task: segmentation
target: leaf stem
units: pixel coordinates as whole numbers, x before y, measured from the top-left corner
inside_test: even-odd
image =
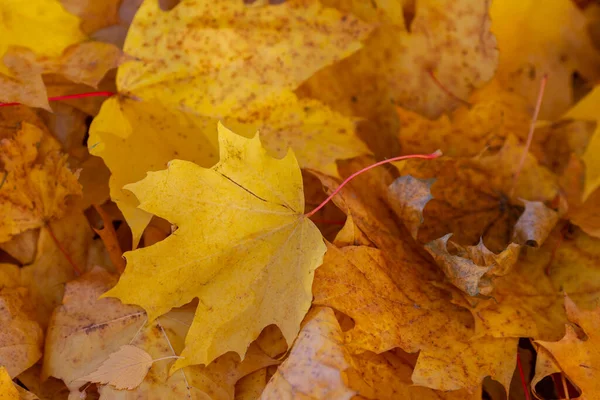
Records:
[[[309,218],[326,205],[330,201],[331,201],[336,194],[339,193],[342,188],[357,176],[378,166],[393,162],[398,161],[409,159],[434,159],[439,157],[443,154],[439,149],[433,153],[429,154],[418,154],[394,157],[389,159],[384,160],[368,166],[354,173],[344,180],[323,202],[311,211],[305,214],[306,217]]]
[[[95,92],[89,92],[76,94],[64,95],[60,96],[48,97],[48,101],[59,101],[64,100],[84,98],[91,97],[109,97],[115,94],[114,92],[106,91],[97,91]],[[12,102],[8,103],[0,103],[0,107],[14,106],[22,104],[18,102]]]
[[[75,272],[76,276],[81,276],[82,272],[77,265],[70,255],[64,248],[60,242],[57,238],[52,229],[49,222],[48,221],[45,225],[45,228],[46,226],[48,232],[58,248],[65,257]]]
[[[515,174],[513,178],[513,181],[509,197],[513,196],[520,173],[522,169],[530,148],[536,124],[541,106],[544,93],[548,78],[548,74],[545,74],[541,81],[537,99],[534,112],[529,129],[528,135],[525,147],[520,160]]]
[[[525,376],[519,352],[517,350],[517,364],[521,382],[522,384],[526,399],[527,400],[531,400],[529,390]]]

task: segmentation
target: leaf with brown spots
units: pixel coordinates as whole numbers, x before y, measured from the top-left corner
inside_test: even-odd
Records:
[[[337,8],[344,12],[348,11],[377,26],[367,39],[362,49],[346,59],[318,72],[302,85],[299,91],[301,95],[318,99],[342,114],[364,118],[359,127],[360,135],[378,155],[395,156],[400,149],[394,139],[398,131],[398,119],[395,112],[395,105],[400,105],[429,117],[434,117],[461,104],[460,98],[467,100],[471,92],[482,85],[493,76],[498,56],[494,38],[491,34],[488,13],[489,2],[474,0],[452,1],[422,1],[414,2],[325,0],[326,4]]]
[[[537,183],[535,193],[527,186],[517,183],[513,192],[511,185],[511,171],[498,171],[498,163],[510,166],[510,162],[518,156],[521,149],[510,136],[498,154],[472,158],[444,158],[427,162],[407,162],[400,173],[408,175],[397,178],[389,188],[387,201],[406,225],[413,237],[422,242],[452,284],[471,296],[492,294],[493,287],[492,278],[507,274],[516,262],[522,244],[539,248],[558,220],[558,213],[538,201],[526,201],[519,197],[536,198],[550,202],[558,192],[556,178],[544,168],[536,164],[535,160],[531,155],[518,182]],[[547,190],[542,191],[543,184]]]
[[[120,67],[117,82],[118,91],[124,98],[114,98],[105,103],[91,130],[89,144],[90,152],[103,158],[111,171],[111,197],[119,206],[131,226],[136,245],[151,215],[136,208],[138,201],[122,186],[141,180],[147,171],[161,170],[170,159],[184,159],[207,167],[216,163],[218,154],[215,132],[218,120],[223,119],[225,125],[250,138],[259,130],[263,141],[272,154],[282,158],[290,146],[295,150],[302,167],[315,168],[332,175],[337,175],[335,160],[369,153],[368,148],[354,136],[355,119],[335,112],[316,100],[299,98],[291,91],[317,70],[347,56],[361,47],[360,39],[368,34],[370,27],[356,18],[322,6],[317,0],[296,0],[277,5],[248,6],[241,1],[186,0],[168,12],[161,11],[157,1],[144,1],[128,34],[124,51],[137,59]],[[123,163],[124,157],[134,162]]]
[[[443,393],[413,385],[410,378],[414,366],[398,355],[402,352],[387,352],[380,355],[368,352],[360,354],[352,354],[347,348],[344,342],[344,334],[331,308],[314,308],[306,317],[303,328],[295,342],[288,358],[279,368],[262,393],[261,400],[289,399],[358,399],[391,400],[399,399],[424,400],[434,399],[451,400],[466,399],[475,400],[480,398],[480,394],[475,390],[470,394],[465,390]]]
[[[96,268],[85,275],[67,285],[63,304],[54,314],[49,327],[43,371],[43,377],[52,376],[63,379],[74,395],[78,395],[79,388],[87,382],[90,375],[113,353],[124,345],[134,346],[146,352],[154,361],[147,375],[138,387],[131,391],[120,391],[108,386],[100,386],[101,395],[114,399],[125,399],[133,393],[143,398],[160,399],[175,395],[180,397],[201,398],[206,395],[216,400],[232,400],[235,382],[243,376],[253,371],[278,362],[264,354],[255,344],[251,346],[243,363],[233,352],[222,356],[206,367],[196,366],[186,367],[169,376],[168,369],[183,348],[184,339],[193,317],[194,309],[189,306],[174,310],[149,324],[145,312],[138,307],[125,305],[114,299],[97,299],[100,295],[116,283],[116,278],[100,268]],[[85,353],[81,351],[83,345],[86,349]]]

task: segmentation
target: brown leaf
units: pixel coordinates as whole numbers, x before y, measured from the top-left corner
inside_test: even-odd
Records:
[[[179,355],[184,346],[184,339],[193,318],[195,305],[174,309],[148,325],[145,312],[138,307],[121,304],[118,300],[98,297],[116,283],[116,277],[97,267],[84,276],[67,284],[63,304],[54,314],[49,327],[43,371],[43,376],[54,376],[64,380],[73,395],[78,395],[78,389],[86,383],[88,375],[98,369],[105,359],[124,345],[131,345],[143,350],[155,360],[142,383],[132,391],[120,391],[108,386],[100,386],[101,395],[113,399],[127,399],[132,393],[143,398],[160,399],[175,395],[179,397],[198,397],[207,396],[216,400],[232,400],[235,382],[247,374],[266,366],[278,363],[252,344],[243,362],[233,353],[227,353],[207,366],[195,366],[187,367],[169,376],[169,369],[175,357]],[[86,345],[86,353],[81,352],[81,345]]]
[[[35,363],[42,356],[43,332],[39,325],[34,318],[33,309],[28,300],[28,291],[23,288],[5,288],[0,291],[0,365],[4,366],[11,377],[15,377]]]
[[[596,377],[596,371],[600,362],[600,346],[598,334],[600,327],[600,308],[590,311],[581,311],[569,297],[565,295],[565,308],[569,320],[583,330],[585,337],[581,339],[574,328],[570,325],[566,325],[566,335],[558,342],[535,341],[549,351],[565,373],[582,391],[582,399],[595,399],[600,391],[600,384]]]
[[[37,245],[37,252],[35,260],[21,269],[22,284],[29,289],[30,297],[35,307],[36,318],[45,329],[55,307],[60,306],[63,296],[65,284],[75,278],[78,272],[74,270],[73,263],[80,271],[86,271],[88,267],[88,254],[92,241],[93,233],[89,226],[88,222],[81,210],[74,208],[61,219],[48,223],[48,226],[41,228]]]

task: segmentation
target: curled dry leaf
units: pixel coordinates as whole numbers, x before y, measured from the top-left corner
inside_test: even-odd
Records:
[[[34,125],[24,122],[13,138],[0,140],[0,159],[3,164],[3,176],[0,188],[0,242],[9,240],[13,236],[29,229],[40,227],[48,220],[59,218],[64,215],[67,209],[66,200],[71,196],[81,194],[81,188],[77,180],[77,176],[68,168],[66,158],[59,152],[60,146],[53,138],[44,137],[46,133]]]
[[[427,260],[424,250],[409,240],[410,234],[398,223],[387,203],[387,188],[393,178],[382,169],[375,169],[361,175],[344,187],[334,201],[346,213],[351,213],[356,224],[379,250],[371,249],[365,251],[379,251],[381,264],[371,258],[365,261],[354,261],[350,258],[339,259],[326,253],[325,264],[316,270],[314,290],[316,304],[329,306],[348,315],[356,322],[356,326],[346,334],[353,339],[346,344],[358,352],[370,351],[379,352],[396,347],[410,352],[421,351],[411,380],[416,384],[443,390],[478,387],[483,379],[482,368],[508,387],[515,365],[516,339],[498,340],[491,338],[473,339],[473,323],[468,311],[448,303],[448,292],[439,287],[444,278],[438,267]],[[342,164],[344,175],[362,168],[367,160],[357,160]],[[330,177],[318,175],[325,186],[331,190],[339,184]],[[448,287],[449,293],[459,294],[458,290]],[[477,366],[471,362],[474,358],[481,361]],[[348,252],[351,247],[344,247],[341,251]],[[365,303],[379,305],[363,307]],[[348,291],[348,287],[361,289]],[[362,329],[359,320],[364,321]]]
[[[453,158],[433,161],[429,163],[407,161],[402,170],[403,176],[395,180],[388,190],[388,202],[410,231],[413,238],[425,243],[425,248],[432,256],[452,284],[471,296],[491,294],[493,290],[492,277],[505,275],[516,264],[521,245],[540,246],[558,221],[558,214],[540,202],[522,200],[514,198],[508,179],[490,166],[498,165],[498,161],[509,162],[518,147],[514,147],[514,140],[509,138],[498,155],[469,159]],[[524,173],[526,182],[540,176],[549,180],[546,200],[550,201],[558,189],[550,172],[530,161],[531,170]],[[516,202],[524,202],[525,209],[511,205],[511,198]],[[529,189],[522,189],[522,194],[533,195]]]
[[[83,380],[105,384],[109,384],[117,389],[125,389],[130,390],[139,386],[145,378],[153,362],[152,357],[144,350],[131,345],[123,345],[115,352],[110,354],[108,358],[102,363],[98,369],[79,379]]]
[[[565,295],[565,308],[569,320],[583,331],[583,339],[571,325],[566,325],[566,335],[558,342],[537,341],[537,343],[549,351],[561,369],[582,391],[581,399],[595,399],[600,391],[600,385],[597,379],[596,371],[600,363],[600,339],[597,335],[600,330],[600,307],[590,311],[580,310],[577,306],[569,297]]]
[[[275,159],[269,156],[258,138],[245,139],[219,124],[220,162],[209,170],[187,161],[173,160],[167,170],[149,173],[145,179],[128,187],[141,201],[140,207],[177,225],[178,229],[165,240],[149,247],[126,253],[127,267],[118,284],[105,295],[143,306],[152,321],[173,307],[184,305],[196,297],[200,300],[196,315],[186,339],[186,348],[174,365],[174,369],[194,364],[207,364],[227,351],[234,351],[242,356],[250,343],[270,324],[278,325],[289,344],[298,332],[300,322],[310,306],[314,270],[320,265],[325,248],[320,231],[303,215],[304,201],[300,170],[292,152],[282,159]]]
[[[572,299],[581,307],[588,309],[595,307],[600,289],[600,280],[598,276],[598,262],[600,258],[599,241],[578,230],[570,233],[564,232],[564,226],[559,226],[551,234],[548,239],[540,249],[527,249],[513,269],[507,275],[494,279],[494,291],[491,298],[462,300],[461,304],[472,312],[475,323],[476,336],[511,337],[527,337],[543,340],[559,340],[564,334],[564,325],[567,321],[563,308],[563,291],[573,292]]]
[[[42,330],[34,318],[33,309],[28,300],[28,294],[25,288],[5,288],[0,290],[0,365],[5,367],[11,377],[15,377],[38,361],[42,354],[43,336]]]
[[[75,397],[79,395],[79,389],[110,355],[123,346],[133,346],[149,354],[154,361],[144,380],[134,390],[122,391],[106,385],[100,387],[101,396],[118,400],[126,400],[133,396],[155,400],[172,397],[207,398],[218,400],[233,400],[234,384],[244,375],[279,362],[269,357],[256,346],[251,345],[243,362],[234,353],[228,353],[206,367],[200,366],[186,367],[169,376],[169,369],[175,357],[179,356],[184,346],[184,338],[194,317],[194,306],[190,305],[173,310],[148,324],[146,315],[140,307],[125,305],[114,299],[99,299],[100,295],[116,283],[117,278],[97,267],[85,275],[67,284],[63,306],[59,307],[53,316],[48,332],[43,370],[43,377],[54,376],[64,380]]]

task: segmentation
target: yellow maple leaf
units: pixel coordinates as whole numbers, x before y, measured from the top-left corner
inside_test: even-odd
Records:
[[[81,195],[81,187],[77,180],[77,176],[71,172],[67,166],[66,156],[61,155],[59,151],[60,147],[53,138],[49,137],[39,128],[28,123],[23,123],[21,129],[17,131],[14,138],[0,140],[0,159],[3,163],[4,173],[0,190],[0,242],[9,240],[12,236],[29,229],[40,227],[48,220],[60,217],[65,213],[67,208],[66,201],[71,195]]]
[[[110,98],[102,106],[101,112],[93,121],[88,142],[90,153],[102,158],[112,173],[109,181],[111,198],[120,208],[132,230],[135,247],[139,241],[144,230],[152,217],[150,213],[137,208],[138,202],[131,192],[123,189],[124,185],[138,181],[144,177],[147,171],[157,171],[165,168],[169,160],[176,159],[184,159],[206,167],[214,165],[218,160],[218,146],[214,121],[208,120],[190,113],[168,108],[155,101],[138,102],[133,100]]]
[[[204,167],[215,163],[215,128],[219,118],[238,133],[251,137],[259,128],[265,145],[274,155],[283,156],[288,146],[293,148],[302,167],[308,166],[337,176],[335,160],[369,152],[366,146],[354,137],[355,120],[335,112],[316,100],[300,99],[291,91],[315,71],[350,54],[361,46],[360,40],[371,28],[354,17],[324,7],[317,1],[290,1],[280,5],[247,6],[241,2],[194,0],[186,0],[169,12],[160,11],[158,3],[146,2],[142,5],[130,30],[125,45],[125,52],[137,59],[120,66],[117,77],[118,92],[132,99],[112,99],[104,105],[90,132],[90,152],[103,158],[111,171],[111,196],[122,211],[131,227],[135,246],[150,218],[149,214],[136,208],[137,201],[122,189],[123,185],[137,181],[147,172],[164,168],[166,162],[174,158],[192,161]],[[198,141],[189,146],[180,135],[169,132],[174,130]],[[153,119],[164,122],[159,129],[144,123]],[[123,163],[122,153],[126,149],[128,159],[133,158],[139,162]],[[152,144],[160,138],[161,146]]]
[[[298,331],[299,325],[311,302],[311,288],[314,270],[320,265],[325,248],[319,230],[303,215],[304,203],[301,177],[297,162],[291,150],[283,159],[272,159],[261,145],[258,136],[248,140],[219,125],[220,162],[209,170],[188,162],[174,159],[167,170],[149,173],[142,181],[127,186],[140,200],[140,208],[164,218],[178,226],[177,231],[165,240],[149,247],[126,253],[127,267],[118,284],[105,295],[143,306],[152,321],[173,307],[184,305],[196,297],[200,300],[194,321],[186,338],[186,347],[173,368],[194,364],[206,364],[229,350],[244,355],[248,345],[268,324],[277,324],[290,344]]]
[[[600,383],[597,378],[596,371],[600,362],[600,339],[597,335],[600,330],[600,307],[590,311],[580,310],[577,306],[569,297],[565,295],[565,308],[569,320],[580,328],[585,336],[582,339],[572,325],[566,325],[566,334],[559,342],[535,341],[550,352],[562,370],[582,391],[581,399],[597,399],[600,392]]]

